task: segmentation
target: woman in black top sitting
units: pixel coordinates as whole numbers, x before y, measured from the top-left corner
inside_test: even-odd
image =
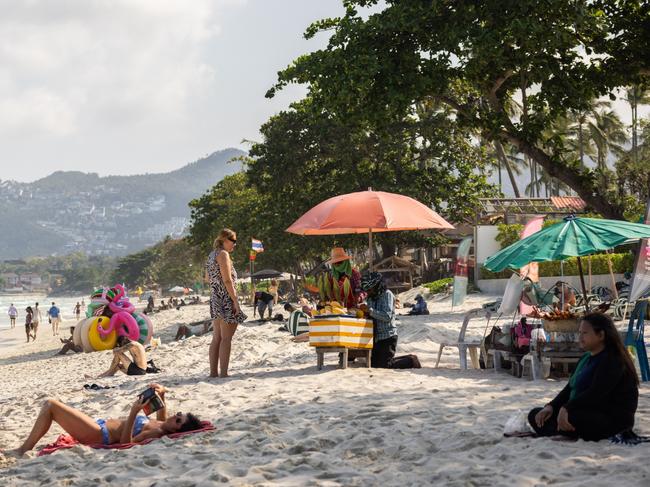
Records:
[[[630,356],[624,346],[611,318],[601,313],[592,313],[584,316],[579,329],[579,340],[582,347],[587,353],[582,357],[568,383],[556,397],[543,408],[535,408],[528,414],[528,420],[538,436],[566,435],[590,441],[596,441],[613,436],[623,431],[631,430],[638,401],[638,377]]]

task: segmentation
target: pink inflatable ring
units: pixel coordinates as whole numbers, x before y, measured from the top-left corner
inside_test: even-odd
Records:
[[[124,311],[121,311],[116,313],[111,317],[109,329],[108,330],[98,329],[101,335],[102,331],[107,334],[116,329],[118,336],[126,336],[133,341],[138,341],[140,334],[138,325],[134,317],[130,314]]]
[[[129,314],[133,313],[135,310],[135,306],[127,300],[123,299],[119,301],[113,301],[108,304],[110,310],[114,313],[125,312]]]

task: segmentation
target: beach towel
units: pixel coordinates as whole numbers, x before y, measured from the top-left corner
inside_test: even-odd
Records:
[[[48,455],[62,449],[69,449],[80,443],[68,434],[63,434],[58,437],[56,441],[43,447],[39,452],[38,456]],[[140,442],[124,443],[116,443],[108,445],[100,444],[90,444],[85,446],[96,449],[116,449],[120,450],[132,448],[134,446],[147,444],[159,438],[149,438]],[[208,421],[201,421],[201,429],[190,431],[170,434],[165,436],[174,439],[182,437],[192,434],[215,430],[214,425]]]

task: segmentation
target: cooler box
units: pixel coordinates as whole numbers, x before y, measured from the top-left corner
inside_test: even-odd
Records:
[[[346,315],[326,315],[324,316],[316,316],[309,320],[309,342],[310,346],[321,347],[339,347],[373,349],[373,321]]]

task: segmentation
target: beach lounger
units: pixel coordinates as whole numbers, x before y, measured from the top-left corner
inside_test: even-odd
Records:
[[[59,450],[72,448],[80,443],[70,435],[66,434],[61,434],[54,443],[48,444],[39,451],[38,456],[42,456],[51,454]],[[96,449],[128,449],[138,445],[145,445],[159,438],[149,438],[140,442],[124,443],[116,443],[108,445],[100,444],[90,444],[85,446]],[[201,429],[191,431],[174,433],[165,436],[174,439],[197,433],[205,432],[215,430],[214,425],[208,421],[201,421]]]
[[[470,319],[486,313],[486,309],[480,308],[469,310],[464,317],[463,321],[457,342],[451,343],[441,342],[439,349],[435,369],[439,366],[440,359],[444,348],[449,347],[453,347],[458,348],[460,361],[460,368],[464,370],[468,369],[467,362],[467,351],[469,351],[472,364],[474,368],[478,369],[480,366],[478,356],[478,351],[480,347],[480,342],[465,342],[465,335]],[[491,313],[487,312],[488,318]]]

